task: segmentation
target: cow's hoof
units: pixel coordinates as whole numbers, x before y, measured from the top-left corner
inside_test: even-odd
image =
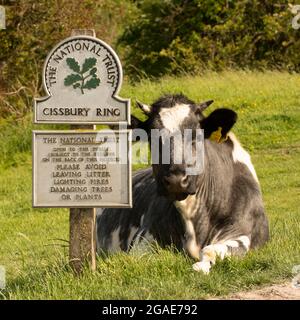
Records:
[[[193,268],[195,271],[200,272],[200,271],[204,273],[205,274],[209,274],[211,266],[209,261],[201,261],[203,262],[198,262],[194,264],[193,263]]]

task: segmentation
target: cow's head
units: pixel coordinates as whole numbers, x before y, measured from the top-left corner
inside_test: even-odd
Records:
[[[174,159],[174,144],[177,140],[172,138],[175,132],[183,133],[185,129],[191,129],[192,134],[190,137],[193,150],[196,129],[204,129],[204,139],[211,137],[212,133],[218,132],[220,140],[224,139],[236,120],[236,113],[228,109],[218,109],[214,111],[207,117],[203,116],[203,112],[213,101],[211,100],[197,104],[182,95],[166,95],[151,105],[147,105],[139,102],[136,103],[149,118],[143,122],[133,116],[131,117],[132,128],[137,128],[144,129],[147,133],[151,141],[151,129],[161,129],[164,133],[169,132],[171,137],[169,141],[170,145],[170,162],[165,164],[160,153],[164,146],[164,138],[159,138],[159,160],[157,164],[152,164],[153,169],[153,173],[157,183],[157,190],[160,195],[164,195],[174,200],[184,200],[188,195],[195,194],[197,186],[197,175],[188,175],[186,170],[188,165],[184,160],[179,165]],[[183,149],[178,151],[183,153]],[[181,148],[184,149],[183,143]]]

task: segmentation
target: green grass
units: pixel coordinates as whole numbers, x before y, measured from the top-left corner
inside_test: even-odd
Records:
[[[118,254],[105,259],[98,258],[97,271],[93,274],[87,269],[80,278],[74,277],[68,266],[68,211],[64,209],[31,209],[31,158],[30,153],[31,133],[31,116],[17,123],[0,122],[0,153],[1,157],[0,196],[0,264],[6,267],[7,275],[7,288],[0,293],[0,298],[9,299],[185,299],[198,299],[218,295],[223,295],[264,284],[283,281],[291,277],[292,266],[300,264],[300,214],[299,210],[300,180],[299,170],[300,166],[300,75],[272,72],[259,73],[243,72],[226,72],[221,74],[209,74],[202,77],[166,78],[156,82],[144,81],[134,86],[125,83],[120,96],[136,98],[149,104],[162,94],[182,92],[196,101],[215,99],[215,105],[211,110],[220,106],[230,107],[238,112],[239,118],[234,130],[245,147],[251,151],[252,158],[261,183],[266,210],[270,220],[271,240],[263,249],[251,252],[243,259],[229,259],[217,263],[209,276],[193,272],[191,268],[193,261],[182,253],[156,248],[143,254]],[[141,113],[134,108],[133,113],[142,117]]]

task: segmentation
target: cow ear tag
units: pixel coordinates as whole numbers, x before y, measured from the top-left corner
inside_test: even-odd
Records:
[[[226,135],[224,138],[222,135],[222,127],[218,127],[218,130],[212,132],[212,133],[209,138],[209,139],[218,143],[221,143],[227,140],[228,136]]]

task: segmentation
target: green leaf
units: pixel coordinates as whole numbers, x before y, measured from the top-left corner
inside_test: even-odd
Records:
[[[94,68],[90,70],[89,74],[91,75],[95,75],[96,71],[97,73],[97,69],[95,66]]]
[[[95,66],[97,61],[96,58],[86,58],[83,64],[81,72],[82,74],[89,70],[91,68]]]
[[[69,86],[73,84],[78,81],[82,80],[81,76],[78,74],[71,74],[67,76],[64,80],[64,84],[65,86]]]
[[[80,83],[76,82],[78,83],[73,84],[73,88],[75,89],[80,87]]]
[[[93,77],[84,84],[83,88],[88,89],[90,89],[98,87],[100,83],[100,79],[95,77]]]
[[[78,73],[80,72],[80,67],[77,61],[73,58],[67,58],[66,61],[70,69]]]

